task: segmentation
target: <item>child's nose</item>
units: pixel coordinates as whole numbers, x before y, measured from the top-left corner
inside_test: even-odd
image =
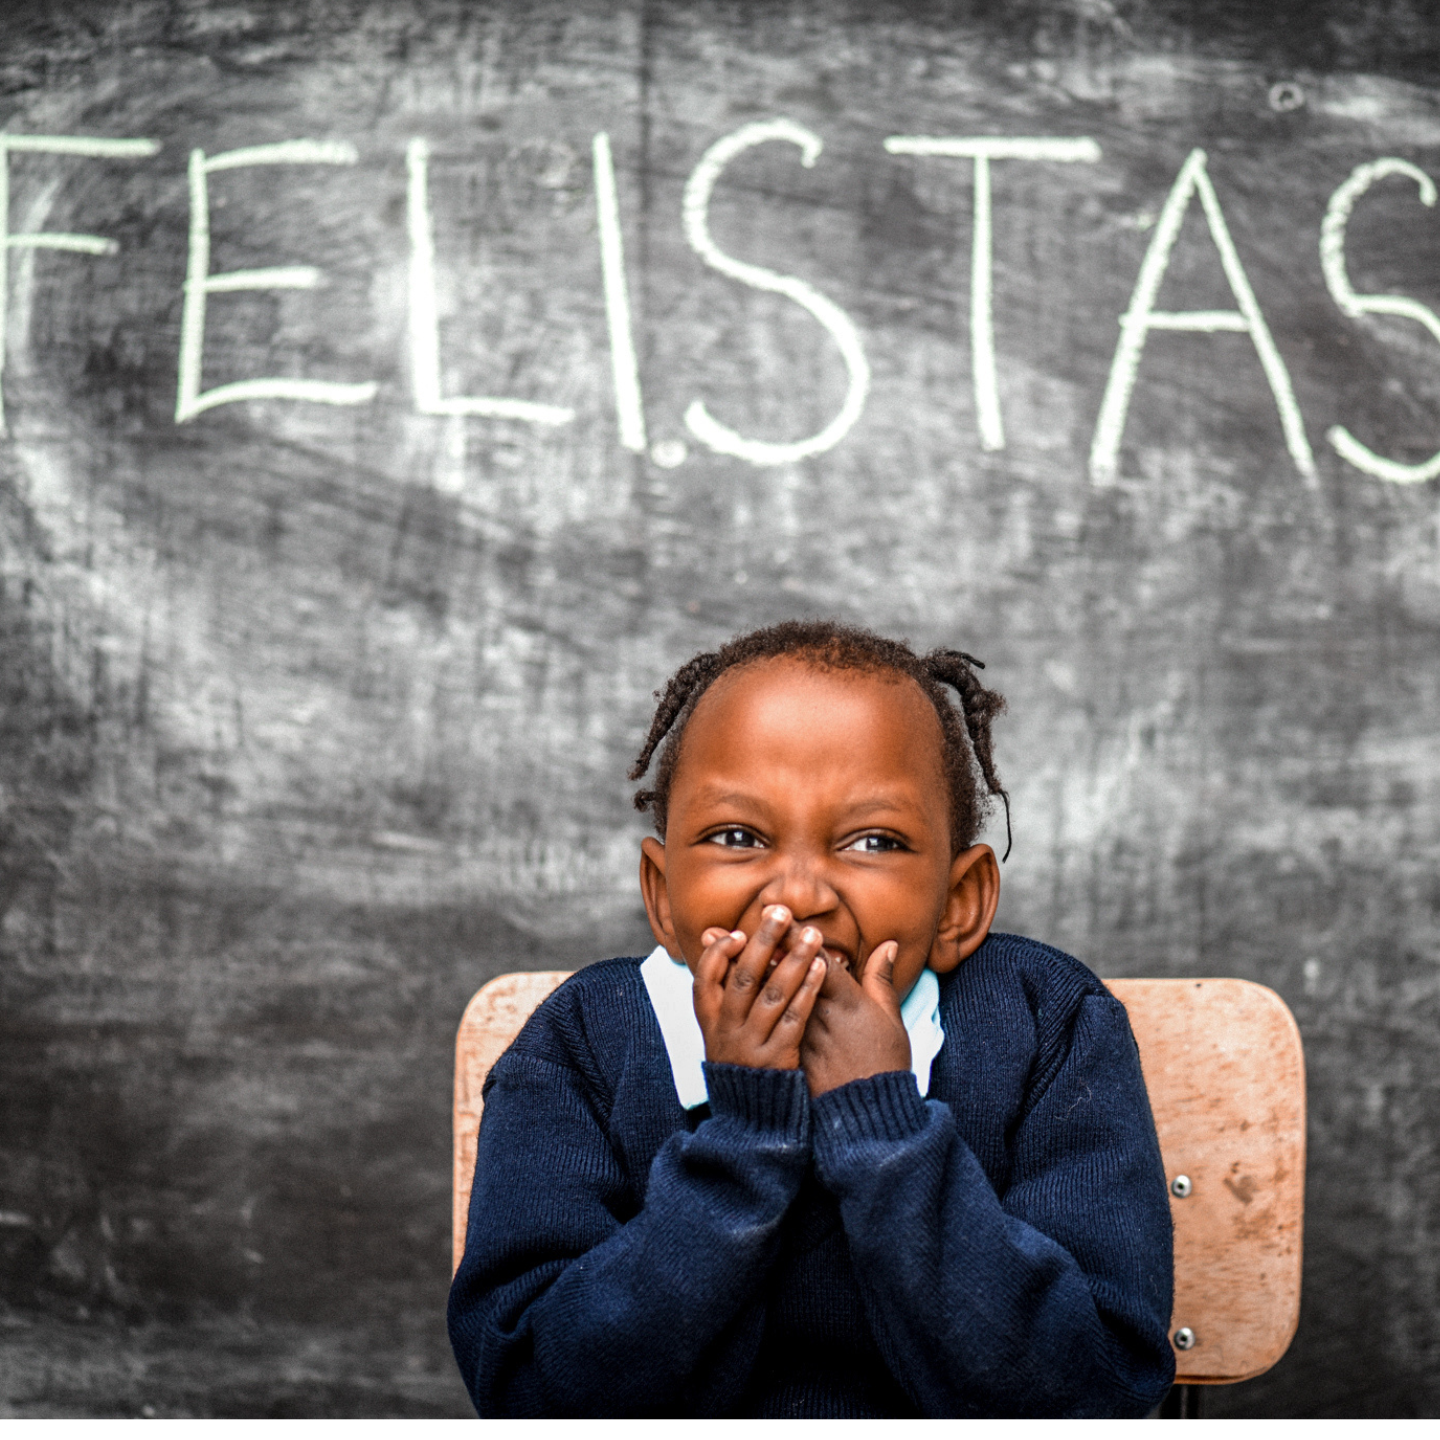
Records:
[[[797,924],[830,911],[838,901],[838,896],[820,866],[812,862],[796,858],[784,863],[761,895],[763,905],[782,904],[788,908]]]

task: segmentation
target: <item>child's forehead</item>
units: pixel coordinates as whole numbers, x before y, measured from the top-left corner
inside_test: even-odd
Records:
[[[877,738],[877,729],[905,742],[920,765],[933,763],[935,747],[943,745],[941,726],[933,705],[915,678],[885,666],[837,666],[802,656],[782,655],[748,662],[718,677],[699,700],[687,729],[699,727],[721,752],[773,733],[802,747],[808,737],[821,749],[837,726],[855,726],[846,732],[856,744]]]
[[[672,775],[670,798],[675,811],[697,821],[716,807],[755,808],[768,815],[850,816],[878,808],[906,814],[922,825],[948,826],[949,792],[946,738],[937,712],[921,685],[902,672],[809,664],[788,656],[748,662],[719,677],[700,699],[683,729]]]

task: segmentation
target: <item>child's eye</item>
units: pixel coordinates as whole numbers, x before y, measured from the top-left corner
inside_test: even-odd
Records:
[[[872,833],[858,837],[843,849],[873,854],[905,849],[903,842],[890,835]]]
[[[757,848],[761,843],[759,839],[753,832],[739,826],[725,828],[707,837],[707,843],[712,843],[728,848]]]

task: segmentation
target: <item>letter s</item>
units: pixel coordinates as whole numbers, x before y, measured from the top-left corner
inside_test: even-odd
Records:
[[[1437,197],[1436,186],[1429,176],[1415,166],[1399,158],[1385,158],[1357,166],[1331,197],[1321,228],[1320,253],[1323,272],[1331,296],[1343,313],[1355,319],[1368,314],[1395,315],[1417,321],[1440,342],[1440,318],[1425,305],[1405,296],[1356,294],[1349,281],[1345,259],[1346,228],[1353,206],[1375,181],[1395,173],[1407,176],[1417,184],[1423,205],[1434,207]],[[1338,424],[1327,430],[1327,438],[1341,456],[1360,471],[1397,483],[1418,483],[1440,476],[1440,451],[1421,464],[1404,464],[1377,455]]]
[[[802,164],[811,168],[824,146],[818,135],[784,118],[744,125],[709,148],[687,181],[683,204],[683,225],[689,244],[708,266],[757,290],[784,295],[806,309],[828,331],[841,351],[850,380],[843,406],[828,425],[807,439],[784,444],[747,439],[713,418],[700,400],[691,403],[683,417],[694,435],[715,452],[737,456],[757,465],[779,465],[822,453],[837,444],[860,417],[870,385],[870,371],[855,325],[839,307],[804,281],[728,257],[714,243],[708,229],[708,206],[715,184],[727,164],[742,151],[771,140],[786,140],[800,147]]]

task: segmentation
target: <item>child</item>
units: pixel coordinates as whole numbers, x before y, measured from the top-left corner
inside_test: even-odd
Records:
[[[583,968],[539,1008],[488,1078],[466,1247],[449,1299],[451,1343],[481,1415],[778,1416],[1145,1415],[1170,1386],[1171,1232],[1165,1178],[1126,1012],[1078,961],[1021,937],[989,933],[1000,885],[994,852],[974,840],[985,809],[974,772],[1004,798],[991,760],[990,720],[1002,705],[958,651],[917,657],[907,646],[834,623],[786,622],[692,659],[671,680],[632,778],[643,774],[662,739],[655,789],[636,796],[660,835],[642,841],[641,886],[657,948],[647,960],[615,959]]]

